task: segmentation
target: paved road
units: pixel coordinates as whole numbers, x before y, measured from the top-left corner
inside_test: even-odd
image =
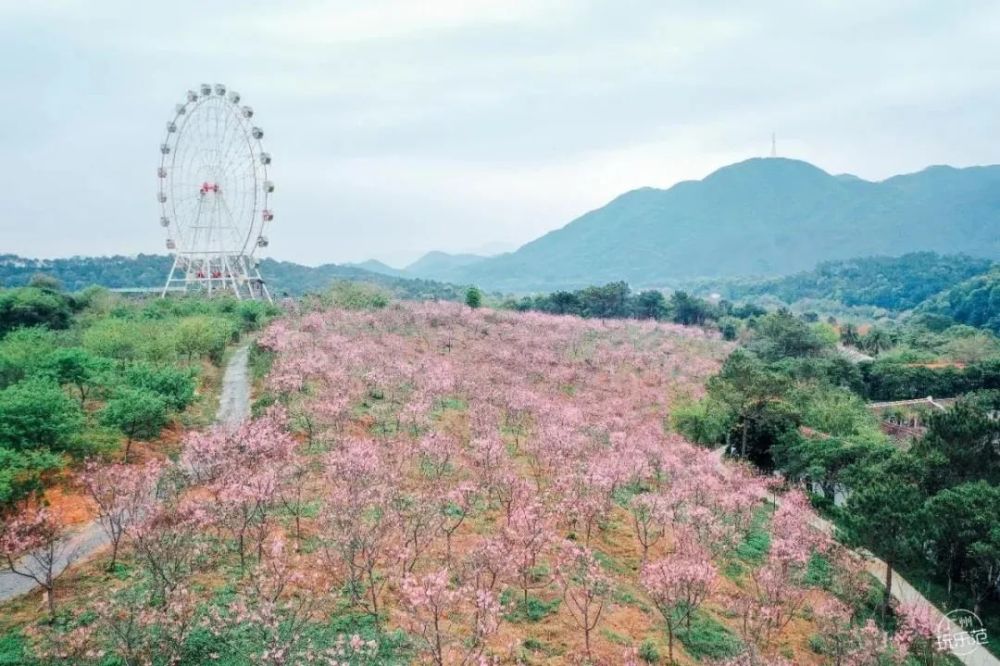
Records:
[[[249,345],[245,345],[236,350],[228,363],[224,374],[219,406],[216,416],[216,423],[230,425],[236,425],[248,418],[250,414],[250,386],[248,365]]]
[[[217,424],[236,425],[250,416],[250,387],[248,367],[249,346],[245,345],[236,350],[228,363],[224,374],[219,406],[216,416]],[[57,557],[55,569],[61,573],[70,563],[86,559],[108,544],[109,540],[99,523],[93,521],[82,526],[70,535]],[[34,590],[38,585],[30,578],[2,570],[0,574],[0,603]],[[17,562],[17,569],[27,572],[41,571],[30,555]]]
[[[940,622],[948,621],[949,633],[953,636],[965,636],[965,640],[972,644],[971,640],[963,629],[949,619],[910,584],[894,569],[891,594],[894,599],[901,602],[920,602],[929,605],[936,626]],[[980,644],[971,654],[954,654],[965,666],[1000,666],[1000,661]],[[865,560],[865,569],[879,581],[885,581],[886,564],[868,551],[860,551],[859,555]],[[816,515],[811,524],[833,538],[836,532],[835,526],[830,522]],[[725,447],[720,447],[713,451],[722,466]]]

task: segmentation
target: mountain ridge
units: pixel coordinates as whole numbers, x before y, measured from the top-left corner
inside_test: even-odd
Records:
[[[850,174],[832,175],[811,163],[783,158],[754,158],[720,168],[700,180],[684,180],[666,189],[647,187],[633,189],[520,247],[515,251],[447,271],[447,280],[507,291],[533,291],[572,288],[622,279],[640,288],[667,286],[682,279],[744,275],[781,275],[809,269],[820,262],[861,256],[894,255],[927,250],[1000,259],[1000,166],[954,167],[939,165],[873,182]],[[442,279],[444,274],[429,272],[425,276]]]

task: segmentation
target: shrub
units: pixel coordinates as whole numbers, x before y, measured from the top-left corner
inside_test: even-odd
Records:
[[[46,378],[35,378],[20,382],[0,391],[0,446],[15,450],[28,450],[42,447],[54,451],[68,450],[75,442],[83,426],[83,415],[78,403],[67,395],[53,380]]]
[[[12,330],[23,327],[42,326],[54,329],[66,329],[70,324],[72,312],[70,299],[64,295],[35,287],[26,287],[0,291],[0,337]]]
[[[120,389],[101,411],[99,419],[101,424],[119,430],[126,438],[124,457],[127,461],[132,441],[137,438],[146,439],[156,437],[168,421],[167,403],[157,394],[147,390],[125,387]]]
[[[158,395],[171,410],[182,411],[193,401],[195,393],[195,376],[192,370],[166,366],[157,367],[144,363],[139,363],[128,368],[125,377],[127,385],[133,388],[147,391]]]
[[[661,656],[655,642],[650,639],[645,639],[640,645],[638,652],[639,657],[645,662],[651,664],[655,664],[660,662]]]
[[[678,635],[688,654],[697,660],[708,659],[715,660],[731,658],[740,654],[743,648],[742,642],[723,625],[707,614],[697,612],[691,616],[691,631],[682,631]]]
[[[222,317],[200,316],[192,316],[180,319],[174,327],[174,337],[177,353],[191,361],[197,358],[206,357],[217,365],[221,363],[227,345],[237,332],[235,325],[231,320]]]
[[[376,286],[362,283],[338,282],[329,290],[328,299],[331,305],[335,307],[350,310],[374,310],[386,307],[390,300],[388,294]]]
[[[34,327],[14,330],[0,341],[0,387],[8,386],[21,380],[35,375],[42,369],[48,356],[57,348],[56,335],[45,328]]]
[[[9,505],[31,494],[41,490],[41,477],[47,472],[58,469],[63,465],[60,457],[47,451],[17,451],[0,447],[0,507]],[[0,664],[5,663],[0,659]]]

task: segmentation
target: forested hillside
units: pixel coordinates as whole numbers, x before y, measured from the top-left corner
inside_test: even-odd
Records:
[[[52,276],[68,291],[78,291],[92,285],[114,288],[154,288],[163,286],[173,258],[165,255],[139,255],[132,257],[119,256],[105,257],[77,257],[54,259],[33,259],[10,255],[0,255],[0,286],[13,287],[27,285],[36,274],[43,273]],[[455,286],[429,280],[401,278],[370,271],[359,267],[333,264],[312,267],[268,258],[261,261],[260,270],[275,296],[288,295],[293,296],[324,291],[334,282],[345,280],[363,282],[379,285],[398,297],[408,299],[429,299],[460,300],[464,295],[464,289]]]
[[[924,301],[973,277],[987,272],[994,264],[991,260],[963,255],[942,255],[932,252],[918,252],[896,257],[879,256],[824,262],[819,264],[815,269],[779,278],[758,281],[736,280],[719,283],[717,287],[724,296],[738,299],[771,295],[789,304],[804,300],[832,300],[848,306],[868,305],[896,311],[912,309]]]
[[[988,273],[974,277],[953,287],[924,305],[921,310],[947,316],[958,322],[972,326],[986,328],[1000,335],[1000,269],[994,269]]]

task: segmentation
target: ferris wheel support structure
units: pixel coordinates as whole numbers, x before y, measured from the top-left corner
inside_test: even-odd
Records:
[[[166,136],[160,147],[161,159],[157,173],[159,181],[158,197],[162,213],[160,223],[167,232],[167,248],[173,253],[173,262],[161,295],[177,291],[202,293],[206,295],[229,294],[239,299],[272,300],[259,268],[259,253],[270,244],[263,231],[274,218],[268,202],[275,186],[267,174],[272,157],[262,147],[263,130],[252,124],[253,108],[240,104],[240,95],[221,84],[202,84],[198,90],[188,91],[186,101],[176,106],[173,119],[167,122]]]

